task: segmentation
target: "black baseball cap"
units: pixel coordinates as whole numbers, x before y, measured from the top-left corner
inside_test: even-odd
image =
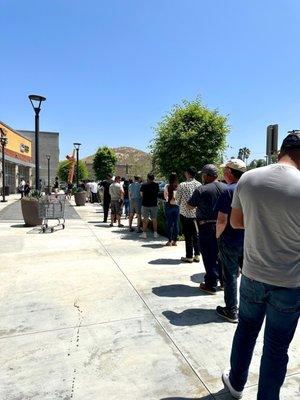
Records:
[[[284,151],[296,149],[300,149],[300,130],[292,130],[294,131],[290,131],[289,133],[283,141],[281,148],[281,151]]]
[[[218,170],[216,166],[212,164],[208,164],[203,167],[201,172],[202,174],[206,174],[210,176],[217,177],[218,175]]]

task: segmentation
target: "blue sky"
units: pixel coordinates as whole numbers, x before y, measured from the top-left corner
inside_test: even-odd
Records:
[[[0,119],[17,129],[33,129],[34,115],[26,96],[33,92],[48,97],[41,113],[41,129],[61,132],[61,159],[72,150],[73,140],[82,142],[82,156],[92,154],[99,145],[119,146],[126,145],[145,150],[153,136],[153,127],[172,106],[184,99],[192,99],[200,95],[207,106],[229,115],[230,130],[228,156],[236,155],[239,147],[249,146],[253,158],[263,157],[265,152],[265,132],[267,124],[278,123],[281,139],[289,129],[300,128],[299,116],[300,102],[300,29],[300,0],[109,0],[0,0],[0,16],[1,30]]]

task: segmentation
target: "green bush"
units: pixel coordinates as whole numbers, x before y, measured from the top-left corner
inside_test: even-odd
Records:
[[[60,180],[64,182],[68,182],[68,176],[71,165],[72,162],[68,160],[64,160],[59,162],[57,174]],[[79,182],[88,178],[88,171],[86,165],[83,161],[79,160],[79,166],[78,170],[79,174]],[[73,181],[77,180],[76,179],[76,173],[77,169],[75,164]]]
[[[183,172],[188,166],[193,165],[199,170],[206,164],[211,163],[220,163],[221,156],[226,146],[226,138],[229,128],[226,116],[221,115],[218,111],[209,109],[203,105],[199,99],[192,101],[185,101],[181,104],[174,107],[158,124],[155,129],[156,135],[151,145],[152,154],[156,172],[163,176],[168,177],[171,172],[175,172],[179,175],[180,179],[184,179]]]

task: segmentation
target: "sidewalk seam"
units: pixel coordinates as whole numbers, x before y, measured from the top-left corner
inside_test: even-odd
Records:
[[[135,287],[131,281],[122,269],[121,267],[111,254],[106,248],[102,242],[97,236],[92,228],[92,226],[88,225],[87,221],[83,220],[88,226],[92,233],[100,244],[106,253],[112,260],[127,281],[147,308],[156,322],[160,327],[167,337],[183,358],[194,374],[200,381],[204,387],[213,398],[217,399],[205,383],[201,378],[197,372],[193,367],[181,350],[160,322],[151,309],[143,297]]]

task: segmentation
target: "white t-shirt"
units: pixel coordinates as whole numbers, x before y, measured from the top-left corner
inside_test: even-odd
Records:
[[[90,182],[90,184],[89,184],[91,192],[95,194],[98,192],[98,184],[95,182]]]

